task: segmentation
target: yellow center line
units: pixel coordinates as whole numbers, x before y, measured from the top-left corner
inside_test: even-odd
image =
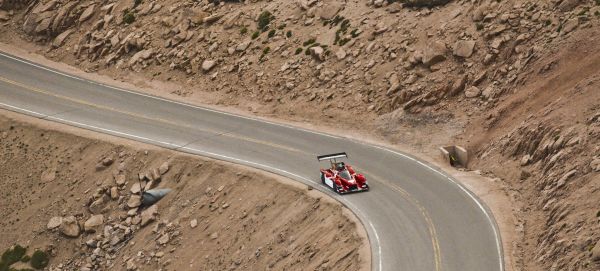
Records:
[[[66,96],[53,93],[17,82],[0,76],[0,81],[2,81],[28,90],[46,95],[91,107],[118,113],[146,120],[164,123],[170,125],[192,129],[203,132],[218,134],[222,136],[233,138],[281,149],[301,154],[312,155],[311,153],[306,152],[293,148],[265,141],[230,133],[223,133],[223,131],[219,131],[208,129],[204,129],[185,124],[175,122],[165,119],[147,116],[106,106],[96,104]],[[376,177],[379,181],[398,192],[404,198],[419,209],[426,221],[432,239],[435,261],[435,271],[441,271],[441,258],[439,244],[437,238],[437,234],[432,219],[424,207],[413,197],[406,191],[400,187],[382,178]],[[376,175],[360,170],[371,176],[376,176]]]
[[[431,217],[423,205],[416,199],[412,196],[405,190],[399,186],[378,176],[368,172],[362,169],[357,170],[364,173],[369,176],[374,177],[380,182],[394,190],[399,193],[402,197],[408,201],[413,205],[418,208],[421,213],[426,221],[429,233],[431,238],[434,255],[435,271],[441,271],[441,255],[439,243],[435,226]]]
[[[164,123],[169,125],[192,129],[203,132],[218,134],[218,135],[237,139],[245,141],[259,144],[281,149],[292,152],[310,155],[312,154],[293,148],[257,139],[231,133],[225,133],[221,131],[199,128],[191,125],[175,122],[165,119],[147,116],[136,113],[121,110],[111,107],[96,104],[86,101],[54,93],[38,88],[26,85],[0,76],[0,81],[1,81],[38,93],[69,101],[75,103],[99,109],[118,113],[134,117],[151,121]]]

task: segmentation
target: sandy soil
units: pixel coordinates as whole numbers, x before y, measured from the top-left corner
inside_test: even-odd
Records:
[[[116,187],[115,175],[126,174],[127,183],[118,189],[119,197],[109,202],[102,212],[105,218],[104,225],[132,227],[133,231],[131,238],[110,249],[94,263],[95,270],[125,270],[129,262],[141,270],[184,270],[188,269],[215,270],[235,269],[248,270],[368,270],[370,266],[370,251],[364,230],[354,216],[337,203],[318,192],[282,178],[237,165],[167,151],[154,147],[34,119],[3,111],[0,120],[0,146],[2,153],[0,164],[2,197],[0,213],[4,218],[1,223],[0,247],[6,248],[15,243],[48,250],[53,255],[51,266],[62,264],[63,270],[74,270],[89,263],[95,252],[84,243],[98,237],[98,233],[85,233],[76,238],[63,237],[57,230],[46,230],[50,217],[74,215],[83,224],[91,215],[87,206],[98,189]],[[157,204],[159,215],[155,222],[139,229],[129,223],[126,202],[130,196],[129,189],[137,180],[138,174],[161,165],[167,160],[170,167],[158,186],[174,189]],[[108,156],[116,160],[111,166],[99,169],[98,164]],[[168,241],[162,245],[159,239],[168,234]],[[198,223],[194,228],[190,227],[193,219]]]

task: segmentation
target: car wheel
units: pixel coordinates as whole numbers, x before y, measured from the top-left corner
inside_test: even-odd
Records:
[[[327,184],[325,182],[325,177],[323,173],[321,171],[321,180],[323,184]]]

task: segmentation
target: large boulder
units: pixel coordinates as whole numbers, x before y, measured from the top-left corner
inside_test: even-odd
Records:
[[[328,3],[323,5],[323,7],[319,9],[319,13],[318,15],[321,19],[325,20],[329,20],[333,19],[344,6],[344,4],[340,2],[330,2]]]
[[[446,57],[447,49],[444,43],[439,41],[435,41],[437,42],[430,43],[424,51],[424,53],[422,59],[423,64],[427,66],[431,66],[444,61],[446,60]]]
[[[99,227],[104,223],[104,216],[101,214],[97,215],[92,215],[84,224],[84,230],[87,232],[91,233],[96,232]]]
[[[80,228],[79,224],[77,220],[74,216],[70,216],[62,219],[62,222],[59,229],[62,234],[68,237],[72,237],[74,238],[79,236],[80,234]]]
[[[558,8],[562,11],[569,11],[573,9],[577,6],[583,1],[580,0],[564,0],[559,4]]]
[[[47,229],[54,229],[60,226],[62,223],[63,218],[61,217],[52,217],[49,221],[47,225]]]
[[[466,41],[460,40],[462,41],[458,41],[454,44],[453,53],[456,56],[466,58],[470,57],[473,54],[475,45],[475,41]]]
[[[156,216],[158,215],[158,207],[157,205],[153,205],[141,212],[141,225],[142,227],[156,220]]]

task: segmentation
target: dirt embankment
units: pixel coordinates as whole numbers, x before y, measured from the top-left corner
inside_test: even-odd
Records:
[[[46,251],[51,255],[50,266],[55,270],[307,270],[369,270],[368,240],[359,234],[361,225],[348,215],[339,204],[332,202],[316,191],[307,191],[305,187],[281,182],[273,176],[266,176],[253,170],[221,162],[183,155],[154,148],[142,149],[143,145],[120,144],[86,138],[37,126],[0,116],[0,207],[1,222],[0,249],[4,250],[15,244]],[[133,191],[141,178],[149,187],[173,189],[152,207],[136,207],[140,203]]]

